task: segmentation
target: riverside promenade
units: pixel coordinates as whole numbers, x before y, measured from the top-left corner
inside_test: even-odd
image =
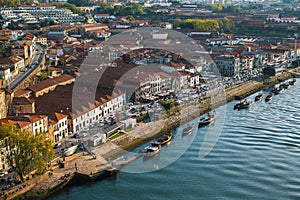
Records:
[[[233,100],[238,96],[247,96],[249,95],[276,84],[279,77],[285,79],[291,78],[290,72],[283,75],[273,77],[268,80],[268,84],[256,81],[250,81],[228,89],[226,91],[221,88],[204,99],[191,102],[187,105],[182,106],[180,111],[174,113],[168,117],[164,117],[158,121],[147,123],[139,123],[137,127],[125,134],[96,147],[91,149],[91,153],[81,152],[65,158],[64,164],[65,164],[64,168],[59,168],[56,160],[51,163],[50,171],[41,176],[33,178],[23,184],[3,193],[0,197],[3,199],[13,199],[24,194],[30,198],[23,198],[26,199],[40,199],[60,190],[65,187],[70,179],[77,173],[92,177],[96,174],[104,170],[114,170],[114,168],[110,161],[110,158],[115,158],[123,154],[126,150],[130,150],[158,136],[174,129],[184,123],[205,113],[206,112]]]

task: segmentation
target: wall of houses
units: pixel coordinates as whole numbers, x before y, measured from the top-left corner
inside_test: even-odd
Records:
[[[34,135],[40,132],[47,132],[48,130],[48,117],[45,116],[45,118],[39,119],[39,120],[32,123],[32,131],[33,135]]]
[[[240,59],[234,56],[219,56],[214,59],[214,60],[221,75],[227,77],[235,76],[235,75],[239,74],[240,70]]]
[[[126,100],[125,94],[124,94],[117,97],[113,98],[100,106],[93,108],[95,109],[90,109],[89,111],[76,116],[72,119],[69,120],[70,129],[73,133],[77,133],[81,130],[83,130],[101,119],[105,116],[109,115],[116,112],[116,111],[121,109],[121,108],[125,103],[125,98]]]
[[[31,103],[33,104],[14,105],[12,105],[13,113],[17,114],[22,113],[35,113],[35,111],[34,102]]]
[[[66,117],[60,120],[55,124],[53,126],[53,130],[52,137],[53,135],[53,140],[55,143],[60,141],[64,138],[68,136],[69,136],[68,133],[68,124],[67,115]]]

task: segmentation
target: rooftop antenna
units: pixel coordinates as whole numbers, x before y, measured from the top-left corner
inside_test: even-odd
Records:
[[[297,40],[298,34],[296,33],[293,35],[295,36],[295,40],[294,53],[294,61],[298,60],[297,59]]]

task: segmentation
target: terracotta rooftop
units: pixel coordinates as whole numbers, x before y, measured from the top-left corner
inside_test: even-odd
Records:
[[[108,101],[109,96],[106,96],[112,93],[111,89],[107,87],[103,88],[96,88],[95,92],[87,90],[88,91],[84,92],[80,89],[78,90],[83,92],[77,92],[73,91],[74,87],[74,83],[68,85],[62,86],[57,86],[55,90],[41,96],[37,97],[31,97],[35,102],[36,112],[40,114],[51,115],[51,113],[58,113],[68,115],[72,118],[76,116],[87,112],[93,108],[102,104]],[[78,105],[76,109],[72,110],[74,105]],[[115,96],[119,94],[115,94]],[[88,97],[92,97],[91,99]]]
[[[43,115],[25,115],[21,114],[23,115],[13,116],[8,116],[7,118],[1,119],[0,120],[0,124],[6,123],[13,124],[18,124],[20,128],[21,128],[37,121],[47,118],[47,116]]]
[[[4,124],[17,125],[18,128],[23,128],[28,126],[31,125],[31,122],[16,121],[7,119],[0,119],[0,124],[2,125]]]
[[[49,119],[49,122],[53,124],[54,124],[63,119],[67,117],[68,117],[68,115],[56,112],[52,113],[50,113],[47,115]]]
[[[0,36],[0,41],[7,41],[11,39],[9,38],[4,36]]]
[[[8,58],[12,61],[11,62],[15,64],[16,63],[21,62],[19,61],[25,60],[21,57],[16,55],[13,55]]]
[[[20,97],[25,96],[30,94],[32,92],[29,90],[19,89],[14,92],[14,97]]]
[[[58,85],[65,82],[73,79],[75,82],[75,78],[67,74],[66,74],[50,79],[48,79],[32,86],[28,87],[28,89],[34,92],[38,92],[45,89],[55,85]]]

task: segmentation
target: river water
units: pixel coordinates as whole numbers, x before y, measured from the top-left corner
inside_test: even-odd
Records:
[[[236,101],[217,108],[217,120],[215,124],[208,127],[199,128],[195,127],[192,135],[180,136],[184,125],[174,131],[175,135],[173,142],[163,148],[158,155],[147,160],[140,158],[129,164],[113,178],[82,186],[74,187],[50,198],[57,200],[83,200],[111,199],[115,200],[146,199],[164,200],[171,199],[270,199],[300,199],[300,95],[300,84],[298,79],[296,84],[279,95],[274,96],[273,100],[269,102],[261,101],[255,102],[250,110],[233,110]],[[210,152],[204,157],[199,157],[199,151],[210,147],[205,147],[207,134],[215,134],[211,141],[215,144]],[[254,102],[255,94],[247,98]],[[269,92],[264,91],[264,98]]]

